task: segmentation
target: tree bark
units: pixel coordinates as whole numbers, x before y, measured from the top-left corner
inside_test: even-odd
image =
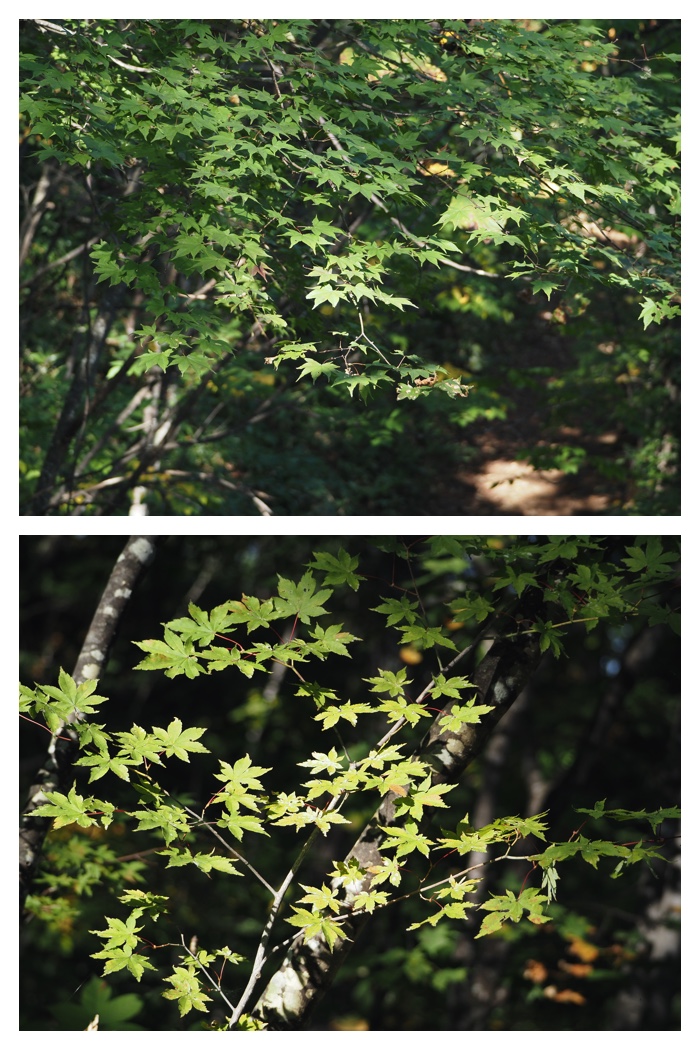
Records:
[[[155,552],[155,542],[151,537],[135,536],[128,540],[114,567],[91,622],[72,674],[77,684],[100,677],[104,670],[110,648],[115,636],[118,624],[140,577],[152,560]],[[65,792],[69,786],[73,763],[77,750],[77,735],[70,725],[64,725],[52,736],[45,763],[37,773],[28,793],[28,800],[20,820],[19,846],[20,894],[20,916],[24,914],[24,906],[37,872],[44,840],[51,824],[49,818],[33,816],[33,811],[47,801],[47,793],[53,791]]]
[[[27,509],[23,513],[30,515],[47,515],[54,506],[59,504],[65,487],[59,484],[58,477],[69,469],[68,452],[71,443],[89,413],[89,398],[93,389],[102,352],[124,294],[124,288],[108,289],[94,322],[81,360],[77,368],[47,449],[39,478],[32,498]],[[73,488],[69,481],[68,489]]]

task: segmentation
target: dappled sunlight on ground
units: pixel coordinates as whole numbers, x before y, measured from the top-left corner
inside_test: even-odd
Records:
[[[610,497],[583,490],[579,495],[566,491],[571,485],[571,478],[559,470],[536,470],[528,464],[506,459],[495,459],[485,462],[478,473],[461,472],[460,479],[474,490],[474,498],[485,506],[481,513],[494,513],[548,516],[603,513],[611,505]]]
[[[458,515],[521,515],[560,516],[605,514],[623,512],[628,496],[623,485],[602,477],[598,471],[586,464],[577,472],[568,473],[559,469],[539,469],[517,458],[524,447],[546,447],[552,442],[557,445],[570,443],[586,449],[588,453],[613,460],[619,454],[619,435],[612,429],[593,435],[585,435],[584,429],[571,426],[552,428],[543,439],[543,428],[534,413],[521,412],[517,426],[508,420],[492,423],[471,434],[469,444],[473,458],[448,477],[439,479],[431,508],[425,512]]]

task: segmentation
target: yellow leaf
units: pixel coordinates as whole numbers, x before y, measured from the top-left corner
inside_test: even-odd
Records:
[[[529,959],[523,972],[523,976],[534,983],[540,984],[544,982],[548,975],[548,971],[544,964],[537,960]]]
[[[437,160],[422,160],[417,165],[417,169],[419,173],[427,177],[436,176],[447,177],[451,177],[455,176],[455,172],[445,163]]]
[[[415,665],[421,663],[423,660],[423,655],[412,646],[408,645],[400,648],[399,653],[400,660],[409,665]]]
[[[599,949],[594,945],[585,941],[581,938],[574,936],[569,936],[570,943],[569,952],[577,957],[583,962],[591,962],[596,959],[599,954]]]

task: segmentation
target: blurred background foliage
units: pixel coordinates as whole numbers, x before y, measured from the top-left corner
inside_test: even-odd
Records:
[[[312,1020],[318,1030],[667,1030],[679,1028],[679,858],[675,824],[660,829],[668,863],[636,866],[616,881],[609,877],[614,864],[563,863],[554,923],[536,927],[524,922],[475,941],[479,920],[406,932],[409,925],[426,917],[426,906],[414,898],[376,913]],[[429,616],[468,642],[470,628],[450,622],[443,604],[465,593],[488,591],[495,558],[515,541],[501,536],[484,543],[481,557],[435,556],[421,538],[169,536],[160,538],[156,558],[128,606],[99,691],[110,698],[103,713],[110,731],[167,724],[173,716],[206,729],[204,741],[212,753],[168,768],[162,783],[178,797],[200,807],[212,794],[218,759],[233,762],[247,752],[255,764],[274,769],[264,780],[271,790],[292,790],[300,778],[297,763],[330,743],[296,691],[297,679],[282,672],[247,681],[232,671],[191,681],[132,670],[141,654],[132,641],[160,636],[162,623],[184,613],[190,599],[206,609],[244,593],[264,598],[276,592],[276,574],[298,579],[315,551],[358,553],[365,578],[356,593],[346,588],[328,603],[330,619],[358,636],[352,660],[330,657],[313,675],[344,698],[360,699],[376,669],[407,667],[416,691],[435,673],[435,652],[400,646],[372,609],[383,595],[418,591]],[[632,624],[568,629],[565,658],[544,657],[535,676],[448,801],[478,828],[498,816],[549,812],[550,838],[565,842],[586,818],[573,811],[605,798],[609,807],[652,810],[679,802],[679,639],[666,627]],[[102,929],[124,881],[172,897],[171,945],[156,953],[159,964],[175,958],[181,935],[210,950],[227,943],[233,951],[252,957],[268,903],[256,880],[207,877],[191,868],[168,869],[143,839],[117,820],[108,830],[52,832],[47,840],[44,880],[39,882],[21,943],[21,1029],[83,1029],[99,1012],[102,1030],[199,1030],[201,1018],[179,1020],[156,976],[147,972],[139,986],[122,972],[104,981],[99,962],[88,957],[101,946],[89,931]],[[71,670],[104,584],[124,543],[123,537],[43,537],[21,539],[21,681],[52,683],[61,667]],[[360,797],[345,812],[353,824],[331,832],[305,862],[298,878],[306,885],[319,885],[333,858],[343,857],[370,813]],[[246,855],[273,885],[283,877],[301,842],[291,828],[245,842]],[[21,799],[45,754],[47,732],[23,721],[20,736]],[[487,866],[482,892],[519,891],[529,871],[521,864]],[[588,820],[587,837],[635,841],[648,835],[641,825],[619,826]],[[616,564],[634,538],[600,538],[606,561]],[[244,968],[227,970],[223,985],[234,991],[245,980]],[[661,600],[678,607],[676,586],[665,584]],[[352,752],[354,736],[351,727],[342,737]],[[413,552],[410,567],[400,552]]]

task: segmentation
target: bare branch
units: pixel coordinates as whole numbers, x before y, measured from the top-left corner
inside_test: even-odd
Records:
[[[87,250],[101,239],[95,236],[59,258],[37,269],[30,280],[20,283],[20,290],[34,284],[38,278],[51,270],[60,266],[72,260]],[[22,260],[20,258],[20,265]]]
[[[46,32],[48,31],[57,33],[63,35],[75,35],[74,31],[69,30],[63,26],[57,24],[43,19],[34,19],[35,24],[38,26],[41,32]]]
[[[156,72],[153,68],[143,67],[128,64],[108,54],[108,59],[118,66],[130,71],[149,73]]]

